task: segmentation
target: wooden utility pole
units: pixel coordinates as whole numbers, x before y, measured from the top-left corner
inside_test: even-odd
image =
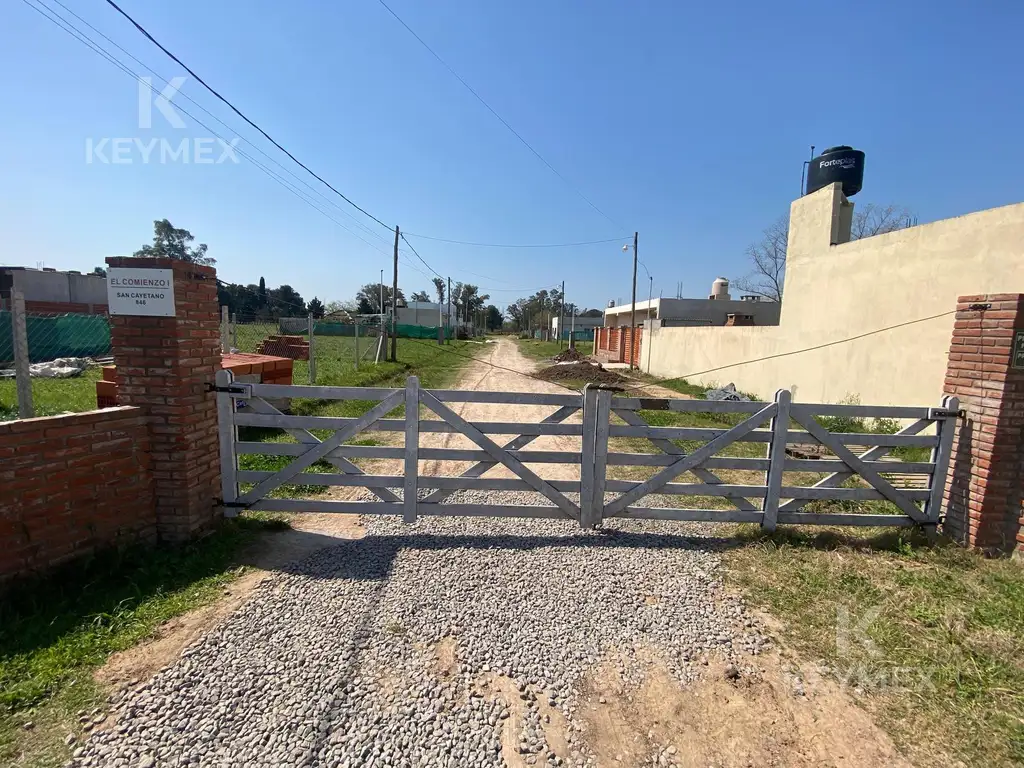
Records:
[[[392,329],[390,358],[392,362],[397,362],[397,319],[398,267],[400,229],[396,224],[395,230],[394,251],[393,286],[392,299]]]
[[[629,368],[634,370],[633,352],[636,329],[636,311],[635,307],[636,301],[636,285],[638,258],[638,232],[634,232],[633,252],[634,256],[633,261],[632,288],[631,322],[630,341],[630,346],[627,352],[629,363]],[[397,260],[396,262],[396,271],[397,269]]]

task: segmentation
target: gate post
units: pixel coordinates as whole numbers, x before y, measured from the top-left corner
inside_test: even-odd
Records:
[[[223,512],[225,517],[237,517],[237,509],[230,505],[238,499],[237,472],[238,468],[236,451],[237,431],[234,421],[237,405],[235,398],[227,392],[217,392],[217,408],[221,471],[221,492],[222,500],[225,504]],[[229,370],[219,370],[216,375],[216,383],[219,388],[230,387],[234,381],[234,374]]]
[[[958,396],[963,416],[957,421],[948,479],[945,484],[945,510],[944,531],[960,543],[991,552],[1020,553],[1024,547],[1021,516],[1024,479],[1020,470],[1024,455],[1022,432],[1024,425],[1024,293],[959,296],[944,387],[946,395]],[[935,513],[929,503],[929,514]]]
[[[403,522],[408,523],[415,523],[417,518],[419,458],[418,457],[419,431],[419,379],[415,376],[409,376],[406,383],[405,400],[405,449],[403,507]]]
[[[592,527],[600,526],[603,522],[604,516],[610,417],[612,402],[613,392],[605,389],[598,389],[597,393],[595,418],[596,422],[594,452],[594,485],[592,511],[590,522]]]
[[[766,480],[766,493],[761,526],[766,531],[770,532],[776,529],[786,452],[787,438],[790,421],[790,413],[791,391],[780,388],[775,394],[776,411],[771,424],[773,435],[769,450],[769,469]]]
[[[215,499],[221,495],[220,463],[216,398],[212,389],[221,362],[220,315],[217,293],[216,271],[212,267],[166,258],[107,257],[108,267],[141,270],[172,270],[174,316],[141,316],[126,314],[110,314],[111,340],[117,378],[119,404],[141,407],[149,425],[158,535],[164,540],[182,541],[211,526],[216,518]]]
[[[592,527],[594,499],[595,465],[595,449],[597,425],[597,391],[589,382],[583,389],[583,404],[580,503],[580,525],[584,528]]]

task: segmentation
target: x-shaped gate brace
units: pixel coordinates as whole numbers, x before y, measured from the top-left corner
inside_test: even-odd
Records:
[[[510,454],[510,445],[518,441],[524,446],[538,436],[521,435],[504,447],[498,445],[470,423],[457,414],[429,392],[420,390],[419,399],[422,404],[475,443],[493,458],[494,462],[481,462],[468,470],[463,476],[479,476],[497,463],[502,464],[533,488],[555,504],[568,518],[580,521],[580,508],[564,495]],[[559,415],[567,409],[571,412],[578,409],[573,406],[564,406],[547,418],[543,423],[556,423],[555,416],[559,422],[571,414]],[[482,464],[489,464],[489,467],[478,469]],[[467,474],[476,471],[474,475]]]
[[[702,463],[730,444],[738,441],[771,419],[777,411],[777,403],[771,403],[730,429],[689,454],[685,454],[669,442],[676,451],[673,455],[680,455],[679,459],[654,475],[604,506],[603,516],[628,516],[628,507],[641,498],[658,490],[684,472],[698,469]],[[722,482],[712,474],[716,483]],[[645,424],[641,418],[641,424]]]

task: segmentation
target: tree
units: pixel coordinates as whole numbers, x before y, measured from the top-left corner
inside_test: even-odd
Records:
[[[432,281],[440,304],[444,304],[446,295],[446,285],[444,279],[435,276]]]
[[[430,302],[430,298],[429,294],[425,291],[419,291],[413,293],[411,297],[411,301],[422,302]]]
[[[258,293],[259,302],[260,306],[265,306],[267,303],[267,292],[266,285],[264,277],[261,276],[259,280]]]
[[[300,294],[289,285],[286,284],[268,291],[269,307],[272,317],[277,318],[283,316],[305,316],[307,312],[305,303]]]
[[[330,300],[325,306],[325,315],[345,314],[352,315],[356,315],[359,311],[359,306],[357,301],[353,300],[339,301],[341,300]]]
[[[152,245],[145,245],[133,254],[134,257],[158,257],[169,258],[201,265],[215,265],[216,260],[206,255],[208,246],[200,243],[196,248],[189,245],[196,239],[188,230],[175,228],[167,219],[154,221],[154,236]]]
[[[752,294],[774,301],[781,301],[784,283],[789,221],[788,216],[783,216],[763,231],[761,240],[747,247],[746,253],[753,265],[752,273],[734,281],[735,287],[742,292]]]
[[[487,330],[490,331],[500,330],[503,326],[504,320],[503,314],[499,308],[492,304],[486,307],[485,324]]]
[[[763,231],[762,238],[748,247],[746,252],[753,265],[752,273],[733,281],[735,288],[744,293],[754,294],[773,301],[782,301],[787,252],[789,220],[786,215]],[[855,211],[851,225],[851,241],[894,231],[916,225],[918,219],[906,208],[894,205],[880,206],[868,202],[860,209]]]
[[[359,314],[381,314],[380,304],[381,286],[380,282],[363,285],[356,295]],[[392,287],[384,284],[383,289],[385,310],[392,305]],[[404,301],[405,297],[400,287],[397,293],[398,301]]]
[[[578,315],[580,317],[595,318],[599,317],[603,317],[604,313],[601,309],[586,309],[582,314]]]
[[[96,266],[91,274],[100,276],[105,277],[107,276],[107,272],[106,268],[100,266]]]
[[[324,305],[315,295],[314,298],[308,302],[307,309],[308,313],[311,314],[314,319],[319,319],[324,317],[325,311]]]

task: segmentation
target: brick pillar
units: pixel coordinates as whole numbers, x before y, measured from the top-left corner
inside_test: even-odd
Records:
[[[213,524],[215,499],[220,493],[219,447],[215,393],[206,392],[206,384],[213,384],[221,359],[216,274],[215,269],[170,259],[112,257],[106,259],[108,266],[141,269],[173,269],[175,317],[111,316],[111,332],[120,404],[137,406],[145,410],[150,431],[158,534],[163,540],[182,541]]]
[[[945,381],[945,393],[959,397],[964,417],[958,421],[945,495],[945,532],[963,544],[994,553],[1020,552],[1024,544],[1022,508],[1024,445],[1021,440],[1024,423],[1024,294],[965,295],[959,298]],[[1016,333],[1023,335],[1015,367],[1014,362]]]

